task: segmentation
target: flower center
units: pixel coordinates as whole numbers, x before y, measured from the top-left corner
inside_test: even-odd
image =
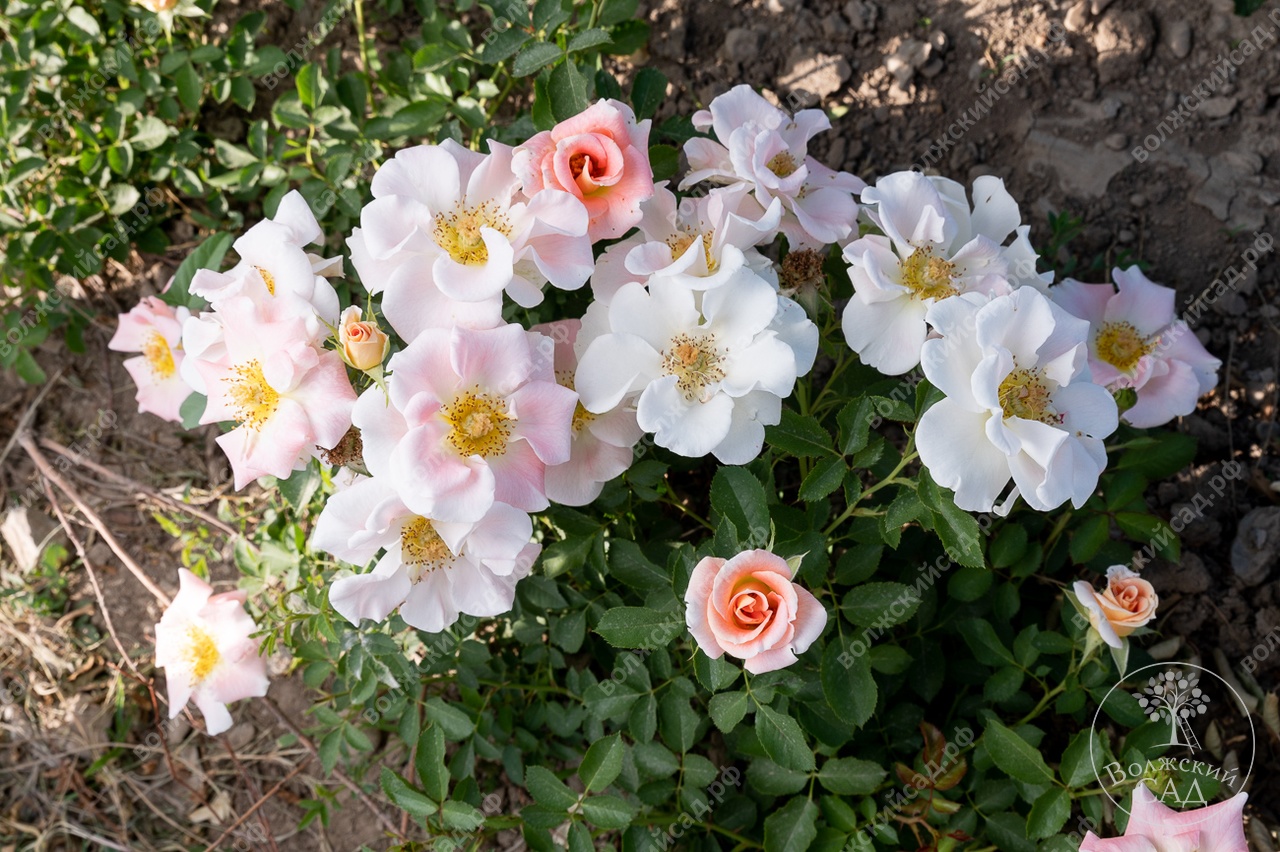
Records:
[[[462,457],[477,455],[484,458],[505,453],[514,419],[508,416],[504,401],[492,395],[481,393],[477,389],[460,395],[442,409],[443,415],[452,428],[448,440]]]
[[[436,243],[447,252],[455,262],[463,265],[484,266],[488,261],[488,251],[483,241],[481,229],[487,227],[498,231],[504,235],[509,235],[511,231],[510,223],[497,202],[491,200],[474,207],[467,207],[460,201],[453,213],[436,217],[434,236]]]
[[[709,386],[724,379],[725,373],[721,366],[724,356],[716,347],[714,335],[709,333],[700,335],[679,334],[672,338],[670,349],[663,353],[663,374],[677,376],[677,387],[688,401],[704,401],[711,395],[705,392]]]
[[[420,516],[416,516],[401,528],[401,547],[402,561],[407,566],[410,582],[417,583],[427,574],[439,568],[446,567],[454,560],[455,556],[436,530],[430,520]]]
[[[1013,417],[1056,425],[1061,422],[1061,417],[1053,410],[1050,392],[1040,370],[1034,369],[1015,369],[1009,373],[1001,383],[998,390],[998,399],[1006,419]]]
[[[1103,325],[1095,337],[1095,347],[1099,358],[1122,371],[1131,371],[1142,357],[1150,353],[1155,347],[1155,343],[1144,340],[1133,325],[1127,322],[1111,322]]]
[[[260,275],[270,295],[274,296],[276,292],[275,280],[273,274],[260,266],[254,266],[254,268]]]
[[[144,344],[142,352],[154,375],[160,379],[166,379],[171,377],[176,369],[172,351],[166,339],[158,332],[152,332]]]
[[[585,427],[596,419],[598,415],[586,410],[580,400],[575,406],[571,426],[572,433],[575,438]],[[576,390],[573,372],[561,370],[555,372],[557,384],[570,390]]]
[[[682,232],[677,235],[668,238],[667,243],[671,248],[673,258],[679,258],[697,241],[701,239],[706,266],[709,273],[714,273],[718,266],[718,261],[713,257],[712,252],[713,233]]]
[[[184,659],[190,669],[193,683],[201,683],[212,671],[221,659],[221,655],[212,636],[200,626],[191,625],[187,631]]]
[[[911,297],[921,300],[930,299],[943,299],[959,294],[959,289],[954,285],[955,273],[955,264],[933,255],[933,246],[924,246],[916,249],[902,264],[902,284],[911,291]]]
[[[230,386],[228,394],[236,411],[236,419],[242,424],[257,431],[275,412],[279,404],[279,393],[267,383],[260,360],[255,359],[235,366],[231,369],[232,375],[224,379]]]
[[[777,154],[766,163],[766,167],[777,176],[781,178],[785,178],[797,171],[798,165],[792,154],[788,151],[784,151]]]

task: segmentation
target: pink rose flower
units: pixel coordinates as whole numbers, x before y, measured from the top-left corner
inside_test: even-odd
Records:
[[[564,190],[581,200],[589,214],[589,235],[592,241],[620,237],[641,220],[640,204],[654,194],[653,176],[648,153],[649,120],[637,122],[631,107],[612,99],[599,101],[580,114],[534,136],[515,150],[512,168],[521,179],[525,194],[531,197],[543,189]]]
[[[225,705],[238,699],[266,696],[268,685],[264,659],[259,655],[260,642],[251,636],[258,628],[243,606],[247,594],[240,590],[214,595],[209,584],[184,569],[179,569],[180,590],[155,627],[156,641],[156,665],[165,669],[170,718],[175,718],[192,698],[206,719],[207,734],[216,735],[229,729],[233,721]]]
[[[786,560],[765,550],[750,550],[729,559],[705,557],[693,570],[685,597],[687,626],[700,649],[714,660],[726,653],[743,660],[745,669],[754,675],[790,666],[821,635],[827,620],[827,612],[809,591],[792,582],[793,572]]]
[[[1134,791],[1130,818],[1123,837],[1103,839],[1088,831],[1080,846],[1080,852],[1198,852],[1248,852],[1249,847],[1243,829],[1243,809],[1248,795],[1242,792],[1227,801],[1203,808],[1180,812],[1163,805],[1145,785],[1139,784]]]
[[[137,357],[125,359],[124,366],[137,386],[136,398],[140,412],[151,413],[168,421],[181,422],[180,408],[192,391],[179,372],[185,355],[182,345],[182,323],[189,315],[189,310],[181,307],[175,309],[156,297],[146,297],[130,311],[120,315],[118,327],[107,347],[114,351],[142,353]]]
[[[1107,284],[1085,284],[1070,278],[1049,290],[1055,302],[1074,315],[1089,322],[1089,363],[1093,381],[1113,391],[1131,387],[1137,392],[1137,403],[1120,415],[1124,421],[1138,428],[1154,427],[1194,411],[1199,397],[1216,387],[1221,361],[1208,352],[1185,322],[1176,315],[1176,291],[1150,281],[1137,266],[1111,271],[1117,287]]]
[[[317,447],[334,448],[350,428],[355,395],[340,356],[334,351],[320,349],[312,342],[303,319],[269,320],[248,297],[232,297],[218,311],[225,327],[225,347],[213,358],[196,362],[209,396],[201,424],[235,421],[238,427],[216,438],[232,465],[236,490],[265,475],[286,478],[315,454]]]
[[[634,458],[633,448],[643,434],[638,424],[634,406],[622,403],[601,414],[589,413],[579,401],[573,413],[570,458],[562,464],[547,466],[545,483],[547,497],[552,502],[568,506],[585,506],[599,496],[605,483],[615,478],[629,468]],[[535,326],[532,330],[546,335],[555,341],[554,366],[557,383],[573,391],[578,361],[574,349],[582,324],[580,320],[567,319]]]
[[[427,329],[388,361],[387,393],[375,386],[364,392],[354,407],[353,422],[361,431],[366,466],[375,478],[385,478],[411,512],[440,522],[478,523],[497,501],[530,513],[548,507],[545,485],[546,466],[565,463],[570,455],[571,429],[577,394],[555,383],[551,341],[514,323],[491,329]]]

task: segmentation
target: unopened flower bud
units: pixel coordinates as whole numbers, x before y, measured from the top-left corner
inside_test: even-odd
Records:
[[[355,305],[344,310],[340,320],[339,335],[344,359],[355,368],[367,372],[380,366],[385,358],[390,344],[388,336],[378,328],[375,321],[360,321],[361,309]]]

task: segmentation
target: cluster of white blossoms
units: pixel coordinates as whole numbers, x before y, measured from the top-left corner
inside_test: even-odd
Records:
[[[693,116],[694,127],[709,132],[684,144],[690,170],[676,191],[655,181],[649,161],[649,125],[618,101],[604,100],[514,148],[491,141],[485,154],[449,141],[402,150],[375,173],[371,200],[347,241],[352,265],[378,314],[342,304],[329,278],[343,274],[343,257],[324,258],[306,250],[324,239],[315,217],[296,191],[233,244],[240,261],[227,272],[201,270],[189,290],[207,305],[176,307],[151,297],[123,317],[111,347],[128,353],[141,409],[172,420],[192,419],[203,395],[202,423],[233,424],[217,441],[230,459],[237,489],[263,476],[286,478],[315,459],[347,468],[317,521],[312,545],[357,568],[332,583],[330,602],[348,621],[383,620],[396,610],[413,628],[440,632],[464,614],[484,617],[505,613],[539,553],[530,516],[555,503],[582,507],[629,467],[642,435],[677,454],[745,465],[762,453],[766,427],[780,422],[783,401],[816,361],[820,331],[803,307],[779,289],[778,238],[821,277],[822,257],[840,248],[854,288],[841,320],[847,343],[865,363],[891,376],[919,368],[946,397],[923,414],[914,436],[923,463],[963,509],[1006,512],[1019,496],[1038,511],[1086,501],[1107,461],[1102,442],[1122,418],[1142,428],[1191,411],[1220,366],[1174,313],[1173,294],[1134,268],[1113,273],[1118,286],[1063,282],[1040,272],[1017,205],[997,177],[977,178],[970,199],[956,182],[906,171],[885,176],[872,185],[816,162],[807,147],[831,122],[817,109],[791,115],[741,85]],[[214,648],[211,626],[160,631],[161,657],[184,670],[170,679],[174,702],[208,694],[213,702],[260,690],[256,667],[241,682],[218,666],[246,655]],[[542,304],[546,287],[577,291],[591,282],[585,315],[525,328],[507,308]],[[246,615],[228,598],[209,619],[228,619],[227,634],[242,642]],[[1137,402],[1121,413],[1112,394],[1123,390]],[[200,688],[214,674],[237,688]]]
[[[864,362],[891,376],[920,367],[927,379],[947,396],[924,413],[914,434],[921,460],[938,483],[953,490],[959,508],[1007,514],[1020,495],[1034,509],[1046,512],[1068,502],[1078,508],[1092,495],[1107,461],[1102,440],[1114,432],[1120,419],[1144,429],[1194,411],[1199,396],[1214,387],[1219,363],[1175,314],[1175,291],[1149,281],[1137,267],[1112,270],[1117,286],[1066,281],[1052,286],[1052,273],[1040,273],[1017,206],[999,178],[981,177],[974,182],[971,203],[962,186],[948,179],[903,171],[882,177],[860,194],[867,222],[874,230],[843,247],[855,293],[842,314],[845,339]],[[1135,390],[1137,402],[1121,412],[1113,391]]]

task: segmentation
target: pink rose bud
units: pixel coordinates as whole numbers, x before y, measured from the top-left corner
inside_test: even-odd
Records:
[[[387,354],[390,342],[388,336],[372,321],[360,321],[361,309],[356,306],[350,306],[341,315],[339,333],[344,359],[354,367],[362,371],[368,371],[381,366]]]
[[[1123,644],[1122,640],[1154,618],[1160,600],[1151,583],[1142,579],[1134,572],[1122,565],[1114,565],[1107,570],[1107,588],[1100,593],[1085,581],[1077,581],[1073,587],[1077,598],[1088,613],[1092,626],[1109,646],[1120,648]]]
[[[827,621],[827,612],[809,591],[792,582],[793,571],[787,561],[767,551],[751,549],[728,559],[705,557],[693,570],[685,597],[687,626],[700,649],[714,660],[726,653],[743,660],[747,672],[758,674],[790,666],[821,634]]]

